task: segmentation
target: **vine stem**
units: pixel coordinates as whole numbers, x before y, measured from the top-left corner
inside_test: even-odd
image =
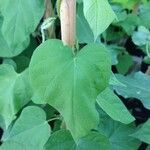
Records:
[[[50,122],[56,120],[60,120],[62,118],[59,117],[55,117],[57,118],[52,118],[48,120],[46,120],[46,122]]]
[[[54,17],[54,12],[51,0],[45,0],[45,12],[44,19],[51,18],[49,17]],[[55,38],[55,28],[53,24],[51,27],[46,30],[48,30],[48,34],[49,38]]]
[[[60,8],[60,12],[61,28],[61,38],[65,46],[66,45],[67,45],[71,47],[72,48],[74,48],[75,44],[76,28],[76,0],[61,0]]]

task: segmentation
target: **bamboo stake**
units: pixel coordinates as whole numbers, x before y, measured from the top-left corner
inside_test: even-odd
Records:
[[[72,48],[74,48],[75,44],[76,28],[76,0],[61,0],[60,11],[61,28],[61,38],[65,46],[66,45],[67,45],[71,47]]]

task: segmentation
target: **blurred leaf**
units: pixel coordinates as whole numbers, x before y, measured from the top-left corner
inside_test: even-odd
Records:
[[[100,115],[99,132],[102,133],[108,137],[110,142],[112,146],[112,150],[137,150],[141,143],[140,141],[135,139],[136,138],[131,137],[131,133],[132,135],[135,131],[135,126],[131,124],[129,125],[125,125],[120,123],[116,121],[114,121],[110,118],[104,113],[103,114],[102,110],[99,110]]]
[[[116,65],[117,71],[121,74],[126,74],[129,70],[130,68],[133,64],[133,60],[132,56],[127,54],[122,54],[124,55],[119,55],[118,58],[119,63]]]
[[[45,147],[44,150],[74,150],[76,149],[76,145],[69,131],[67,130],[61,130],[54,132],[50,137],[46,144],[45,143]]]
[[[119,25],[121,25],[124,30],[127,34],[128,35],[132,35],[137,26],[140,24],[140,20],[138,16],[135,14],[129,14],[126,19],[120,22],[119,21]]]
[[[124,38],[125,38],[126,35],[121,28],[118,28],[118,26],[109,26],[108,29],[103,33],[107,34],[105,36],[105,41],[113,41],[114,43],[119,41]]]
[[[113,47],[109,47],[107,48],[111,56],[112,65],[114,65],[118,63],[118,61],[117,57],[119,53],[119,52],[112,48]]]
[[[77,144],[77,149],[75,150],[92,150],[94,147],[94,150],[101,150],[99,149],[106,150],[111,150],[111,145],[107,137],[99,133],[95,132],[91,132],[90,134],[80,139],[78,143]]]
[[[82,3],[82,0],[77,0],[78,3]]]
[[[150,57],[149,56],[145,56],[144,58],[144,62],[147,64],[150,64]]]
[[[23,55],[20,55],[16,57],[13,59],[16,63],[17,65],[17,72],[20,73],[23,71],[29,66],[30,60],[29,58]]]
[[[33,106],[29,106],[29,107],[24,108],[20,116],[15,123],[12,128],[9,132],[9,134],[7,137],[3,137],[3,142],[4,142],[1,147],[1,150],[10,150],[11,147],[11,150],[43,150],[44,145],[48,139],[50,135],[50,128],[47,122],[46,121],[46,117],[45,113],[41,108]]]
[[[150,144],[150,119],[145,123],[143,124],[139,130],[136,130],[138,131],[131,135],[133,136],[133,137],[138,139],[142,141],[143,142],[148,143],[146,144]]]
[[[10,57],[14,55],[12,50],[11,49],[8,45],[4,38],[3,34],[2,36],[1,26],[2,28],[3,19],[1,15],[0,16],[0,57]]]
[[[53,107],[47,104],[46,105],[45,104],[43,108],[46,114],[47,119],[52,119],[52,118],[57,116],[55,116],[55,112],[57,112]]]
[[[18,0],[13,0],[13,4],[11,0],[6,0],[2,3],[5,3],[2,8],[1,11],[2,15],[4,18],[2,28],[2,33],[3,37],[5,40],[5,46],[8,45],[9,51],[11,53],[6,53],[5,51],[5,57],[10,57],[15,56],[21,53],[29,44],[30,38],[30,34],[33,33],[41,19],[44,13],[44,1],[42,0]]]
[[[118,80],[113,72],[112,72],[109,83],[110,87],[112,85],[120,86],[124,86],[127,87],[125,85]]]
[[[112,64],[113,65],[119,64],[118,63],[118,55],[124,51],[125,49],[122,47],[121,47],[114,45],[111,45],[107,46],[107,48],[111,56]]]
[[[31,91],[28,79],[28,72],[27,70],[20,74],[17,74],[14,70],[12,66],[4,64],[5,65],[0,65],[0,86],[1,84],[0,93],[0,116],[1,114],[5,121],[5,128],[7,129],[10,124],[15,118],[15,114],[26,104],[30,101],[32,91],[31,93]]]
[[[4,58],[3,60],[3,64],[7,64],[13,66],[14,70],[16,71],[17,70],[17,66],[14,60],[10,58]]]
[[[141,20],[141,25],[145,26],[146,28],[150,29],[150,16],[149,18],[150,14],[150,2],[149,2],[145,4],[144,4],[140,7],[140,11],[139,16]]]
[[[121,4],[124,8],[133,9],[136,4],[139,3],[139,0],[112,0],[112,2],[116,3]]]
[[[150,42],[150,31],[143,26],[139,26],[138,29],[138,31],[135,31],[132,36],[132,39],[135,45],[142,46],[147,44],[147,42]]]
[[[15,62],[17,66],[17,72],[19,73],[23,71],[29,66],[30,60],[34,50],[35,50],[38,45],[37,41],[31,36],[30,41],[30,42],[29,46],[23,51],[24,52],[19,55],[13,58],[13,59]]]
[[[114,85],[113,87],[119,95],[120,95],[126,98],[136,98],[140,100],[147,109],[150,109],[150,87],[149,89],[150,81],[150,76],[142,73],[143,72],[139,72],[131,75],[126,76],[126,77],[122,75],[117,74],[116,77],[119,81],[125,85],[126,85],[126,87],[122,87]]]
[[[115,22],[116,23],[122,21],[124,21],[127,17],[127,13],[125,9],[122,9],[124,8],[119,5],[112,5],[112,7],[117,17],[117,21],[116,19],[113,23]]]

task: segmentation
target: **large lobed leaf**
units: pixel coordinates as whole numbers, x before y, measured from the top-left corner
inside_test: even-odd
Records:
[[[42,17],[44,13],[44,1],[42,0],[12,0],[5,0],[1,8],[1,12],[4,19],[2,27],[3,43],[1,43],[6,45],[4,45],[3,45],[3,49],[1,51],[5,51],[3,53],[0,53],[2,57],[10,57],[18,55],[20,53],[28,46],[30,37],[29,36],[36,28]],[[5,53],[6,46],[10,49],[9,50],[8,53]]]
[[[91,128],[95,128],[98,122],[98,115],[95,106],[96,97],[101,91],[105,89],[108,84],[111,72],[111,61],[106,49],[103,45],[97,44],[91,44],[86,46],[78,53],[74,56],[72,52],[72,49],[66,46],[63,46],[62,42],[58,40],[48,40],[37,48],[33,55],[30,65],[30,74],[31,84],[34,90],[34,94],[33,101],[36,103],[47,103],[51,105],[57,109],[63,116],[67,125],[67,127],[71,132],[75,140],[79,139],[81,137],[87,135]]]

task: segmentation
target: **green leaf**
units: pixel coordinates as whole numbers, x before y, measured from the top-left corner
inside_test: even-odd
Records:
[[[135,44],[139,46],[142,46],[147,44],[147,42],[150,42],[150,31],[146,28],[144,26],[140,26],[139,25],[138,30],[137,32],[136,30],[132,36],[132,40],[134,43]]]
[[[99,35],[107,29],[107,28],[116,17],[116,16],[108,2],[108,0],[83,0],[84,8],[84,13],[85,17],[87,20],[94,34],[94,35],[95,41]]]
[[[5,64],[13,66],[14,70],[16,71],[17,70],[17,66],[14,60],[10,58],[4,58],[3,60],[3,64]]]
[[[126,74],[129,70],[133,64],[133,59],[131,55],[127,54],[122,54],[124,55],[120,54],[118,57],[118,59],[119,63],[116,65],[117,71],[121,74]]]
[[[30,60],[29,58],[21,54],[21,55],[18,56],[12,59],[15,61],[17,67],[16,68],[18,69],[16,69],[18,73],[21,73],[23,71],[29,66]]]
[[[0,114],[3,118],[5,122],[5,127],[6,129],[15,118],[15,114],[26,104],[30,101],[31,95],[32,93],[30,88],[28,76],[28,72],[27,70],[24,72],[20,74],[17,74],[14,70],[12,66],[8,65],[4,64],[6,65],[0,65],[0,86],[1,84],[0,93]]]
[[[48,139],[50,135],[50,128],[47,122],[46,121],[46,117],[45,113],[41,108],[33,106],[30,106],[24,109],[23,110],[20,116],[15,123],[12,128],[9,132],[8,136],[3,138],[3,142],[4,142],[1,147],[1,150],[10,150],[11,147],[11,150],[43,150],[44,145]]]
[[[117,55],[118,57],[119,52],[112,48],[113,47],[108,47],[109,52],[111,56],[112,65],[116,65],[118,62]]]
[[[145,62],[143,63],[150,64],[150,57],[149,56],[145,56],[143,60]]]
[[[122,86],[122,87],[114,85],[113,87],[119,95],[120,95],[126,98],[136,98],[140,100],[147,109],[150,109],[150,87],[149,89],[150,81],[150,76],[142,73],[143,72],[140,72],[133,74],[125,77],[125,76],[117,74],[116,77],[117,79],[125,85],[125,87]]]
[[[91,129],[96,127],[98,120],[98,116],[97,112],[95,108],[95,104],[97,95],[108,86],[110,76],[111,72],[111,61],[107,51],[103,45],[99,44],[90,44],[85,46],[75,57],[72,52],[72,49],[68,47],[63,45],[61,41],[57,40],[48,40],[39,46],[34,53],[29,67],[30,69],[30,78],[34,93],[33,101],[36,103],[47,103],[51,105],[59,111],[63,116],[67,125],[67,127],[71,132],[75,140],[86,135]]]
[[[128,124],[134,121],[135,120],[133,116],[131,116],[131,114],[129,112],[117,95],[115,95],[113,91],[108,88],[107,87],[104,91],[99,94],[97,98],[97,102],[102,109],[113,119],[122,123],[127,124]]]
[[[117,20],[114,20],[113,24],[115,24],[121,21],[124,21],[127,17],[128,16],[127,12],[121,5],[115,4],[116,5],[112,5],[113,10],[115,13],[117,17]]]
[[[78,2],[79,4],[82,3],[82,0],[77,0],[77,4]]]
[[[140,129],[136,132],[133,134],[132,135],[133,137],[138,139],[142,141],[143,142],[148,143],[146,144],[150,144],[150,119],[145,123],[144,123]]]
[[[113,65],[119,64],[118,63],[118,55],[124,51],[124,48],[122,47],[120,47],[116,45],[111,45],[107,46],[107,48],[111,56],[112,64]]]
[[[77,149],[75,150],[93,150],[91,149],[97,150],[101,150],[99,149],[104,150],[111,150],[111,145],[107,137],[99,133],[95,132],[91,132],[91,133],[84,137],[80,139],[78,143],[77,144]]]
[[[127,87],[125,85],[118,80],[113,72],[111,72],[111,76],[109,82],[110,87],[112,85],[120,86],[124,86]]]
[[[45,146],[44,150],[74,150],[76,149],[76,145],[69,131],[65,130],[61,130],[54,132],[50,137]]]
[[[20,108],[21,108],[28,103],[31,99],[32,94],[32,90],[30,86],[29,79],[29,72],[27,68],[25,71],[20,74],[18,74],[18,76],[16,80],[13,88],[13,92],[14,106],[19,109]],[[17,113],[17,110],[16,111]]]
[[[133,9],[135,5],[139,4],[139,0],[113,0],[111,1],[122,5],[124,8]],[[141,1],[142,0],[140,0],[140,1]]]
[[[17,72],[19,73],[23,71],[29,66],[30,60],[34,50],[35,50],[38,45],[36,39],[35,40],[32,36],[30,39],[30,43],[28,47],[19,55],[13,58],[13,59],[15,62],[17,66]]]
[[[13,56],[13,52],[10,48],[5,40],[3,35],[2,34],[1,29],[3,21],[2,16],[0,16],[0,57],[9,57]]]
[[[133,14],[129,14],[126,19],[120,22],[119,21],[119,25],[123,26],[122,27],[129,36],[132,35],[136,28],[140,23],[139,15],[138,17],[136,14],[132,13]]]
[[[144,3],[141,7],[140,5],[140,11],[139,16],[141,20],[141,25],[146,27],[146,28],[150,29],[150,16],[149,18],[150,14],[150,2],[149,2],[145,4]]]
[[[137,150],[141,143],[140,141],[130,136],[136,131],[135,125],[131,124],[129,125],[125,125],[120,123],[116,121],[114,121],[104,113],[100,112],[100,119],[99,128],[99,132],[102,133],[109,138],[109,140],[112,146],[112,150]]]
[[[87,21],[84,16],[83,11],[83,4],[79,4],[81,5],[78,5],[77,14],[77,36],[79,43],[90,43],[94,42],[94,36],[92,31]]]
[[[123,32],[122,31],[121,29],[116,32],[116,27],[112,26],[109,26],[107,30],[105,31],[103,35],[105,34],[105,38],[104,36],[106,42],[107,41],[113,41],[117,43],[120,39],[123,39],[121,38],[126,36],[127,35]]]
[[[4,19],[2,27],[2,33],[4,38],[7,43],[8,46],[11,51],[12,52],[7,54],[9,55],[6,57],[15,56],[22,52],[29,44],[30,37],[28,36],[32,33],[33,33],[41,19],[44,13],[44,1],[42,0],[18,0],[13,0],[13,4],[11,0],[5,0],[4,3],[3,7],[1,11],[2,15],[3,15]]]

